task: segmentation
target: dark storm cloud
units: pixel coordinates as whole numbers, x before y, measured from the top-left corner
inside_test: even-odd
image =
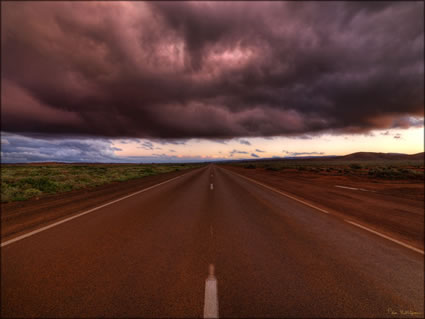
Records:
[[[423,125],[424,27],[423,2],[173,2],[32,2],[2,2],[2,130],[10,132],[108,137],[126,137],[175,140],[181,138],[227,138],[247,136],[301,135],[323,132],[338,133],[364,133],[372,129],[403,128]]]
[[[147,156],[118,156],[113,153],[121,149],[114,147],[111,140],[100,138],[93,139],[51,138],[37,138],[2,132],[1,135],[1,159],[3,163],[53,162],[80,162],[127,163],[146,163],[193,162],[201,162],[217,160],[223,160],[224,158],[217,159],[194,156],[179,157],[165,154],[154,154]]]
[[[229,156],[232,157],[233,157],[234,154],[247,154],[249,153],[245,151],[241,151],[239,150],[233,149],[230,153],[229,151]]]
[[[185,145],[187,142],[187,140],[183,140],[167,139],[154,139],[155,143],[157,143],[163,145],[171,144],[174,145]]]
[[[402,134],[400,133],[393,133],[393,134],[388,131],[384,131],[386,132],[381,132],[380,135],[387,136],[391,136],[395,139],[399,139],[402,138]]]
[[[154,146],[152,142],[148,141],[144,141],[140,146],[137,147],[140,148],[147,150],[153,150],[154,148]]]
[[[56,139],[46,139],[34,138],[12,134],[2,133],[2,139],[1,156],[3,162],[38,162],[42,161],[77,162],[116,162],[120,159],[114,155],[114,151],[121,150],[112,146],[111,142],[105,139],[87,139],[83,140],[69,139],[60,140]]]

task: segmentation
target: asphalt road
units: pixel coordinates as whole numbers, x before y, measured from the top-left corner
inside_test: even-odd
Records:
[[[216,166],[211,165],[188,173],[174,180],[10,244],[1,248],[1,317],[204,317],[206,279],[213,264],[218,296],[218,315],[224,317],[399,317],[401,312],[408,317],[424,317],[424,260],[422,255],[253,183]]]

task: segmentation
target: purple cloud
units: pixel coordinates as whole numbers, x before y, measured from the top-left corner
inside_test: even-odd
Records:
[[[216,2],[27,2],[2,2],[2,98],[1,123],[3,131],[24,134],[60,135],[94,137],[169,139],[207,138],[216,139],[250,136],[294,136],[324,132],[334,133],[363,133],[375,129],[404,128],[423,125],[424,108],[424,2]]]

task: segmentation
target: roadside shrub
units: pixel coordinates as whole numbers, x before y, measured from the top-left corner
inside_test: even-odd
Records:
[[[23,192],[23,196],[25,199],[29,199],[40,195],[43,193],[39,190],[34,188],[29,188],[31,189],[27,189]]]
[[[144,168],[143,172],[146,176],[147,175],[153,174],[153,169],[149,167],[148,168]]]
[[[256,167],[256,165],[252,164],[251,164],[244,165],[244,168],[249,169],[255,169]]]
[[[271,171],[280,171],[282,168],[278,166],[266,166],[265,169]]]
[[[15,200],[17,199],[15,199],[19,193],[19,189],[14,187],[12,187],[9,185],[3,185],[3,183],[2,182],[1,197],[1,201],[3,202],[7,202]]]
[[[410,172],[410,170],[404,168],[401,168],[397,170],[402,174],[409,174]]]
[[[409,177],[416,179],[422,179],[423,181],[424,177],[424,171],[421,171],[409,170]]]
[[[57,190],[57,186],[56,183],[50,180],[46,177],[36,178],[31,178],[24,178],[20,180],[16,183],[20,186],[24,186],[25,189],[26,184],[27,184],[31,186],[31,188],[37,189],[43,192],[47,192],[47,193],[51,192],[55,192]]]
[[[424,173],[422,172],[418,172],[413,170],[402,168],[397,169],[393,169],[386,167],[384,168],[377,168],[371,169],[368,171],[368,175],[375,178],[396,179],[423,179],[424,175]]]
[[[356,163],[354,163],[350,165],[350,168],[355,169],[361,169],[362,167],[362,166]]]
[[[65,182],[58,185],[58,191],[70,191],[74,189],[74,185],[72,183],[68,182]]]

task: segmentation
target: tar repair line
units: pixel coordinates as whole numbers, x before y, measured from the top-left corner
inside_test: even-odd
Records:
[[[423,253],[425,252],[412,246],[408,244],[402,242],[390,237],[366,227],[346,219],[344,219],[344,221],[358,227],[373,233],[381,237],[391,241],[400,245],[404,247],[412,250],[421,254],[425,254]],[[252,182],[260,185],[275,192],[285,196],[302,203],[306,205],[316,209],[322,212],[329,214],[328,212],[322,209],[303,201],[293,197],[278,190],[256,181],[247,177],[246,177],[234,172],[230,172],[232,173],[239,176]]]
[[[218,318],[218,308],[217,285],[217,280],[214,274],[214,265],[210,263],[209,268],[209,275],[206,280],[205,284],[205,288],[204,311],[204,318]]]
[[[164,184],[173,181],[190,173],[188,173],[181,175],[165,181],[155,185],[149,187],[128,195],[94,208],[81,213],[76,215],[54,223],[49,225],[30,232],[12,239],[1,243],[0,247],[4,247],[8,245],[46,230],[67,222],[74,219],[90,213],[97,210],[123,200],[154,188]]]
[[[425,252],[412,246],[397,240],[385,235],[371,229],[362,225],[356,223],[352,221],[345,219],[343,220],[346,221],[346,222],[363,229],[375,234],[386,239],[396,243],[412,250],[421,254],[425,254],[423,253]]]

